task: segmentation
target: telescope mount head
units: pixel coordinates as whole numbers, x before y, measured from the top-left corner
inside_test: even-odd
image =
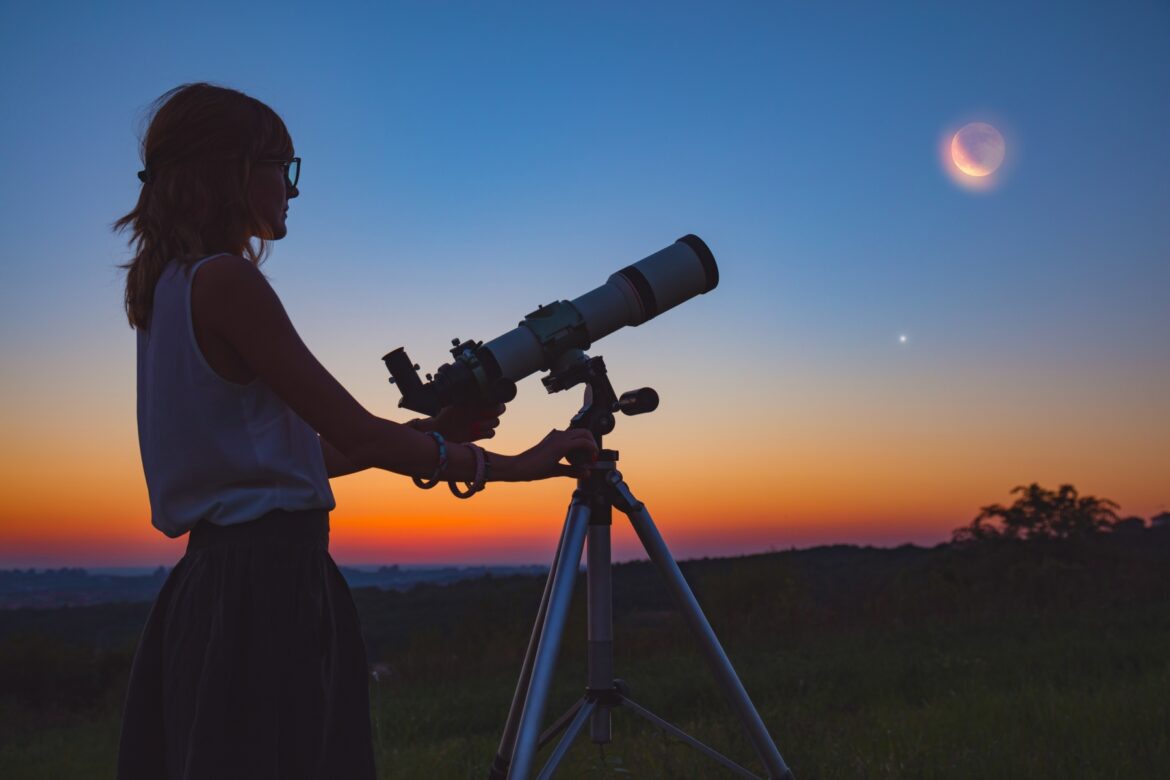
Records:
[[[642,388],[626,392],[618,397],[610,381],[604,359],[600,356],[590,357],[580,350],[571,350],[564,355],[547,377],[542,378],[542,383],[549,393],[566,390],[580,384],[586,384],[583,406],[572,419],[569,427],[590,430],[600,448],[603,436],[612,432],[616,425],[615,413],[619,411],[630,416],[652,412],[658,407],[659,395],[651,388]],[[616,460],[616,452],[604,459]]]

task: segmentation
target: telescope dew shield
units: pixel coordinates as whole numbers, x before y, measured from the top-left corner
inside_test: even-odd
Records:
[[[712,253],[703,241],[694,235],[687,235],[668,247],[612,275],[607,284],[624,285],[634,292],[641,315],[639,319],[621,324],[639,325],[699,294],[708,292],[718,284],[718,269]]]
[[[665,248],[611,275],[606,283],[571,301],[562,301],[544,306],[527,316],[517,328],[483,345],[495,356],[503,376],[517,381],[539,370],[550,368],[555,358],[570,348],[584,349],[626,325],[637,326],[694,297],[714,289],[718,283],[718,268],[712,252],[698,236],[687,235]]]

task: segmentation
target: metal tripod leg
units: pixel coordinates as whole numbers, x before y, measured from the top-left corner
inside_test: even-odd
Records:
[[[563,736],[554,749],[545,765],[536,780],[550,780],[588,718],[593,712],[596,705],[596,701],[583,701],[568,725]]]
[[[674,600],[684,617],[727,699],[743,724],[756,751],[771,777],[777,780],[792,777],[790,769],[786,765],[692,592],[644,505],[633,496],[619,472],[613,470],[607,477],[613,505],[628,515],[636,533],[651,560],[657,568]]]
[[[528,686],[507,777],[525,780],[530,775],[539,739],[540,727],[572,595],[574,583],[584,544],[590,513],[589,502],[581,489],[575,491],[567,514],[562,543],[558,551],[552,583]]]
[[[595,697],[597,705],[590,719],[590,735],[593,742],[600,745],[611,742],[611,696],[598,695],[605,691],[612,691],[615,686],[613,647],[611,539],[612,507],[598,492],[590,517],[587,551],[587,695]]]
[[[494,760],[489,773],[489,780],[504,780],[515,745],[515,741],[524,702],[527,696],[531,679],[532,667],[543,628],[549,600],[557,570],[557,566],[565,540],[568,527],[567,521],[563,527],[556,551],[546,581],[512,701],[502,737]]]

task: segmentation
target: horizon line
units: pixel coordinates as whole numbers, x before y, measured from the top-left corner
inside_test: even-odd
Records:
[[[828,547],[847,547],[889,549],[905,547],[919,547],[925,549],[950,544],[950,539],[931,543],[908,541],[896,543],[850,542],[830,542],[808,545],[772,546],[768,548],[749,552],[730,552],[701,555],[675,556],[676,561],[682,562],[695,560],[750,557],[788,552],[805,551]],[[396,566],[403,569],[521,567],[538,567],[547,569],[550,561],[436,561],[407,563],[391,561],[371,562],[350,562],[333,558],[338,567],[357,568]],[[86,571],[142,570],[171,569],[177,564],[176,560],[169,563],[86,564],[67,563],[49,564],[38,563],[18,564],[0,561],[0,572],[18,570],[47,570],[78,569]],[[648,561],[648,556],[643,554],[630,557],[614,557],[611,562],[615,565],[626,563]]]

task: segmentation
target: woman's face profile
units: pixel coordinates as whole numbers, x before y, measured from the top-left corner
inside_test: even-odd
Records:
[[[249,196],[253,210],[270,230],[270,234],[258,236],[266,240],[279,240],[287,234],[286,220],[289,200],[300,194],[297,188],[288,186],[283,168],[280,164],[271,162],[258,162],[253,164],[249,187]]]

